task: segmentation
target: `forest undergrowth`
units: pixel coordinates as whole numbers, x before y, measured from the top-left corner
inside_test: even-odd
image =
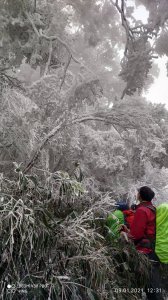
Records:
[[[107,240],[108,234],[106,226],[106,218],[108,214],[114,207],[114,200],[110,198],[108,194],[101,194],[96,192],[90,197],[88,182],[79,182],[73,177],[62,171],[53,173],[39,171],[39,174],[27,175],[23,173],[20,167],[16,165],[16,179],[10,180],[2,176],[1,180],[0,199],[1,227],[0,236],[1,258],[0,272],[1,280],[1,299],[48,299],[67,300],[84,299],[88,300],[123,299],[140,299],[140,289],[143,288],[148,277],[149,266],[145,257],[136,252],[132,244],[127,244],[120,240],[116,242]]]

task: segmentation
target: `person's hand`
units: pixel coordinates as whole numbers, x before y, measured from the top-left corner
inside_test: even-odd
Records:
[[[119,230],[120,232],[124,232],[129,233],[129,230],[126,225],[123,224],[119,226]]]
[[[128,244],[129,240],[126,232],[122,231],[121,230],[120,236],[121,240],[126,241]]]

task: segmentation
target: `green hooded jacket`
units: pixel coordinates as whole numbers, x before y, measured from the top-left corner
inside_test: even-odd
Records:
[[[162,263],[168,263],[168,203],[163,203],[156,208],[156,236],[155,251],[157,255]]]
[[[116,210],[113,212],[107,217],[106,224],[109,229],[109,233],[108,235],[111,239],[115,238],[114,239],[118,238],[120,234],[119,231],[119,226],[122,224],[124,224],[124,216],[123,212],[119,210]]]

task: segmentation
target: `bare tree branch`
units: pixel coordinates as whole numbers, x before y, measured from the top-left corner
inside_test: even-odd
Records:
[[[121,8],[119,5],[117,0],[115,2],[112,0],[111,1],[111,2],[117,9],[121,16],[122,24],[123,28],[124,27],[126,34],[126,42],[124,54],[126,56],[128,50],[128,46],[130,41],[133,41],[133,33],[125,16],[125,11],[124,0],[121,0]]]
[[[37,6],[37,0],[34,0],[34,12],[36,12]]]
[[[121,97],[121,101],[123,99],[127,91],[128,87],[128,86],[127,84],[123,91]]]
[[[133,95],[137,90],[140,94],[145,83],[145,79],[147,76],[152,65],[152,59],[156,57],[153,54],[153,48],[150,46],[149,48],[149,39],[153,38],[156,33],[155,27],[150,27],[150,25],[140,25],[132,27],[126,17],[125,6],[126,0],[110,0],[113,6],[115,6],[119,13],[121,18],[122,24],[125,30],[126,36],[126,40],[124,53],[124,57],[121,61],[122,70],[119,74],[126,83],[126,86],[122,92],[121,99],[123,99],[125,95]],[[146,61],[146,64],[141,64],[142,59]]]
[[[71,57],[74,61],[75,62],[79,64],[80,64],[80,61],[75,57],[74,56],[72,53],[72,52],[68,45],[59,37],[55,35],[56,36],[49,36],[49,37],[43,34],[41,29],[38,34],[39,34],[40,37],[45,39],[49,41],[56,41],[56,40],[60,42],[66,49],[67,51],[71,56]]]
[[[39,156],[41,152],[41,151],[51,138],[56,135],[59,131],[74,125],[77,124],[89,121],[94,121],[105,122],[106,124],[110,124],[113,126],[117,125],[121,128],[134,128],[138,127],[137,122],[137,120],[135,120],[129,116],[129,118],[123,123],[121,119],[121,117],[125,118],[125,115],[120,113],[119,115],[116,115],[116,112],[114,111],[111,113],[104,113],[102,112],[89,115],[84,115],[73,120],[67,121],[67,112],[66,110],[58,121],[56,126],[52,129],[42,141],[35,151],[32,158],[31,158],[29,162],[23,171],[25,173],[26,173],[33,167]]]
[[[38,37],[40,37],[39,33],[32,19],[29,14],[25,9],[24,12],[24,13],[31,24],[33,28],[34,31]]]
[[[0,77],[4,78],[5,81],[9,83],[12,87],[18,88],[23,91],[25,91],[25,89],[22,85],[20,81],[15,77],[13,77],[5,73],[0,71]]]
[[[46,136],[42,141],[40,145],[38,146],[29,162],[23,171],[25,173],[27,172],[31,169],[38,158],[39,156],[41,151],[47,143],[59,130],[65,126],[67,112],[65,110],[63,114],[57,121],[57,124]]]
[[[43,149],[46,143],[62,128],[62,123],[61,123],[57,126],[50,132],[49,133],[41,143],[39,147],[36,150],[33,156],[30,161],[27,165],[23,171],[25,173],[26,173],[31,169],[38,158],[42,149]]]
[[[47,75],[51,61],[52,53],[52,48],[53,50],[52,45],[52,41],[50,41],[49,46],[49,52],[48,61],[47,61],[44,73],[44,76]]]
[[[5,145],[0,144],[0,148],[8,148],[12,146],[13,144],[14,143],[10,143]]]
[[[69,59],[66,66],[64,70],[64,75],[65,75],[71,60],[72,60],[76,63],[81,65],[82,66],[90,72],[97,78],[96,74],[88,67],[84,65],[75,57],[70,48],[60,37],[56,35],[52,36],[48,36],[44,34],[43,33],[41,28],[38,32],[38,28],[37,30],[36,26],[33,21],[33,20],[27,11],[25,9],[24,13],[32,26],[33,29],[36,34],[39,38],[43,38],[47,40],[52,42],[57,41],[64,46],[67,51],[69,55]],[[65,78],[64,79],[65,81]]]
[[[66,65],[65,65],[63,77],[60,85],[60,91],[64,83],[66,75],[67,70],[71,61],[72,57],[72,55],[70,54]]]

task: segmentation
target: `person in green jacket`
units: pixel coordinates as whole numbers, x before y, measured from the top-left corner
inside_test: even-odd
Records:
[[[109,229],[108,236],[110,240],[114,239],[118,239],[120,236],[120,229],[122,224],[123,226],[124,222],[124,215],[122,211],[117,209],[117,210],[114,211],[110,213],[108,217],[107,216],[106,224]]]
[[[161,262],[165,264],[168,264],[168,203],[161,203],[156,209],[156,236],[155,251]]]

